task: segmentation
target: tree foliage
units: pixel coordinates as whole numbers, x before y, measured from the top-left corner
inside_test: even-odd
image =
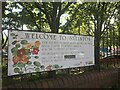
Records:
[[[106,36],[106,32],[108,35],[108,36],[112,35],[111,32],[115,34],[113,35],[118,38],[120,38],[120,8],[120,3],[118,2],[74,2],[16,2],[12,3],[4,3],[5,6],[6,4],[5,8],[3,8],[4,13],[3,16],[3,30],[6,29],[18,29],[22,28],[23,25],[26,25],[29,29],[34,30],[42,31],[46,32],[50,32],[59,33],[59,32],[64,33],[69,33],[83,35],[91,35],[95,37],[95,59],[98,60],[99,60],[99,56],[100,44],[101,37]],[[68,14],[69,16],[67,19],[67,23],[61,26],[60,19],[61,15],[63,15],[64,14]],[[20,10],[19,12],[13,11],[14,7],[15,8],[21,9]],[[115,32],[111,31],[114,29]],[[111,22],[114,21],[113,23]],[[98,63],[100,62],[95,62]]]

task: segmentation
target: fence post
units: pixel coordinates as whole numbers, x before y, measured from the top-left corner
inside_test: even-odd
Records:
[[[100,71],[100,54],[99,56],[100,53],[99,52],[100,48],[99,43],[100,45],[100,41],[98,41],[100,37],[96,37],[94,43],[95,43],[94,46],[95,44],[94,48],[95,58],[95,69],[99,71]]]
[[[1,69],[1,61],[2,59],[1,60],[2,48],[0,44],[0,89],[2,89],[2,69]],[[0,24],[2,26],[2,2],[0,2]],[[2,28],[0,27],[0,30],[2,32]],[[1,33],[0,33],[0,37],[1,37]],[[2,41],[0,40],[0,41]],[[1,42],[0,43],[1,44]]]
[[[120,68],[118,68],[118,84],[120,88]]]

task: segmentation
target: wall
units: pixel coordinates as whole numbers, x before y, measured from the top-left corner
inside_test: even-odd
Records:
[[[3,87],[3,90],[7,89],[8,88],[110,88],[117,85],[118,83],[118,79],[120,82],[120,69],[109,69],[111,70],[107,70],[99,72],[94,71],[94,72],[83,73],[79,75],[67,76],[61,77],[57,77],[52,79],[48,79],[39,81],[38,79],[38,81],[30,82],[26,82],[18,84],[6,86],[7,87]]]

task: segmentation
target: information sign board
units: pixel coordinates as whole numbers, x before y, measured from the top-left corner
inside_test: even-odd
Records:
[[[9,35],[8,54],[8,76],[19,74],[22,74],[35,72],[50,71],[54,70],[67,68],[80,67],[94,65],[94,37],[90,36],[69,35],[63,34],[46,33],[40,32],[21,31],[13,30],[9,30]]]

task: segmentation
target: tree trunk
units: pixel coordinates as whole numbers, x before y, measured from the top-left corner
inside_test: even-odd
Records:
[[[96,28],[95,31],[95,41],[94,45],[96,46],[94,48],[95,52],[94,50],[95,54],[95,61],[96,69],[99,70],[100,70],[100,60],[99,62],[100,58],[100,51],[99,53],[100,49],[100,30]]]
[[[94,45],[96,46],[94,48],[95,52],[94,50],[95,56],[95,63],[96,69],[100,71],[100,41],[101,37],[100,39],[101,35],[101,26],[102,28],[101,24],[102,26],[101,21],[99,15],[96,16],[96,21],[98,22],[94,22],[95,26],[95,34],[94,32],[95,36],[95,40],[94,43],[95,41]]]
[[[2,2],[0,2],[0,25],[2,25]],[[0,37],[2,37],[1,40],[2,38],[2,42],[3,44],[3,39],[2,33],[0,33]],[[2,47],[0,45],[0,54],[1,52]],[[0,30],[2,30],[2,27],[0,27]],[[0,58],[0,60],[1,60],[1,59]]]
[[[52,21],[49,23],[51,24],[49,24],[52,31],[50,32],[57,33],[58,33],[59,25],[60,16],[57,14],[59,13],[58,10],[60,7],[59,8],[60,4],[59,2],[53,2],[52,5],[53,3],[53,8],[51,18]]]
[[[51,32],[56,33],[58,33],[59,25],[59,18],[56,17],[52,18],[53,23],[52,21],[50,25]]]
[[[101,33],[102,25],[104,21],[103,17],[104,15],[103,11],[104,13],[105,9],[104,11],[105,4],[104,1],[101,5],[100,1],[98,5],[98,9],[97,12],[98,10],[97,14],[93,15],[95,16],[95,22],[94,20],[95,28],[95,49],[94,47],[95,53],[95,59],[96,69],[100,71],[100,45],[101,37]]]
[[[118,39],[119,38],[118,40],[119,40],[119,48],[120,48],[120,25],[118,29],[118,33],[119,33],[118,35],[119,35]],[[119,15],[120,15],[120,5],[118,9],[119,11],[118,12]],[[118,21],[120,21],[120,16],[118,17]],[[119,23],[120,23],[120,22]]]

